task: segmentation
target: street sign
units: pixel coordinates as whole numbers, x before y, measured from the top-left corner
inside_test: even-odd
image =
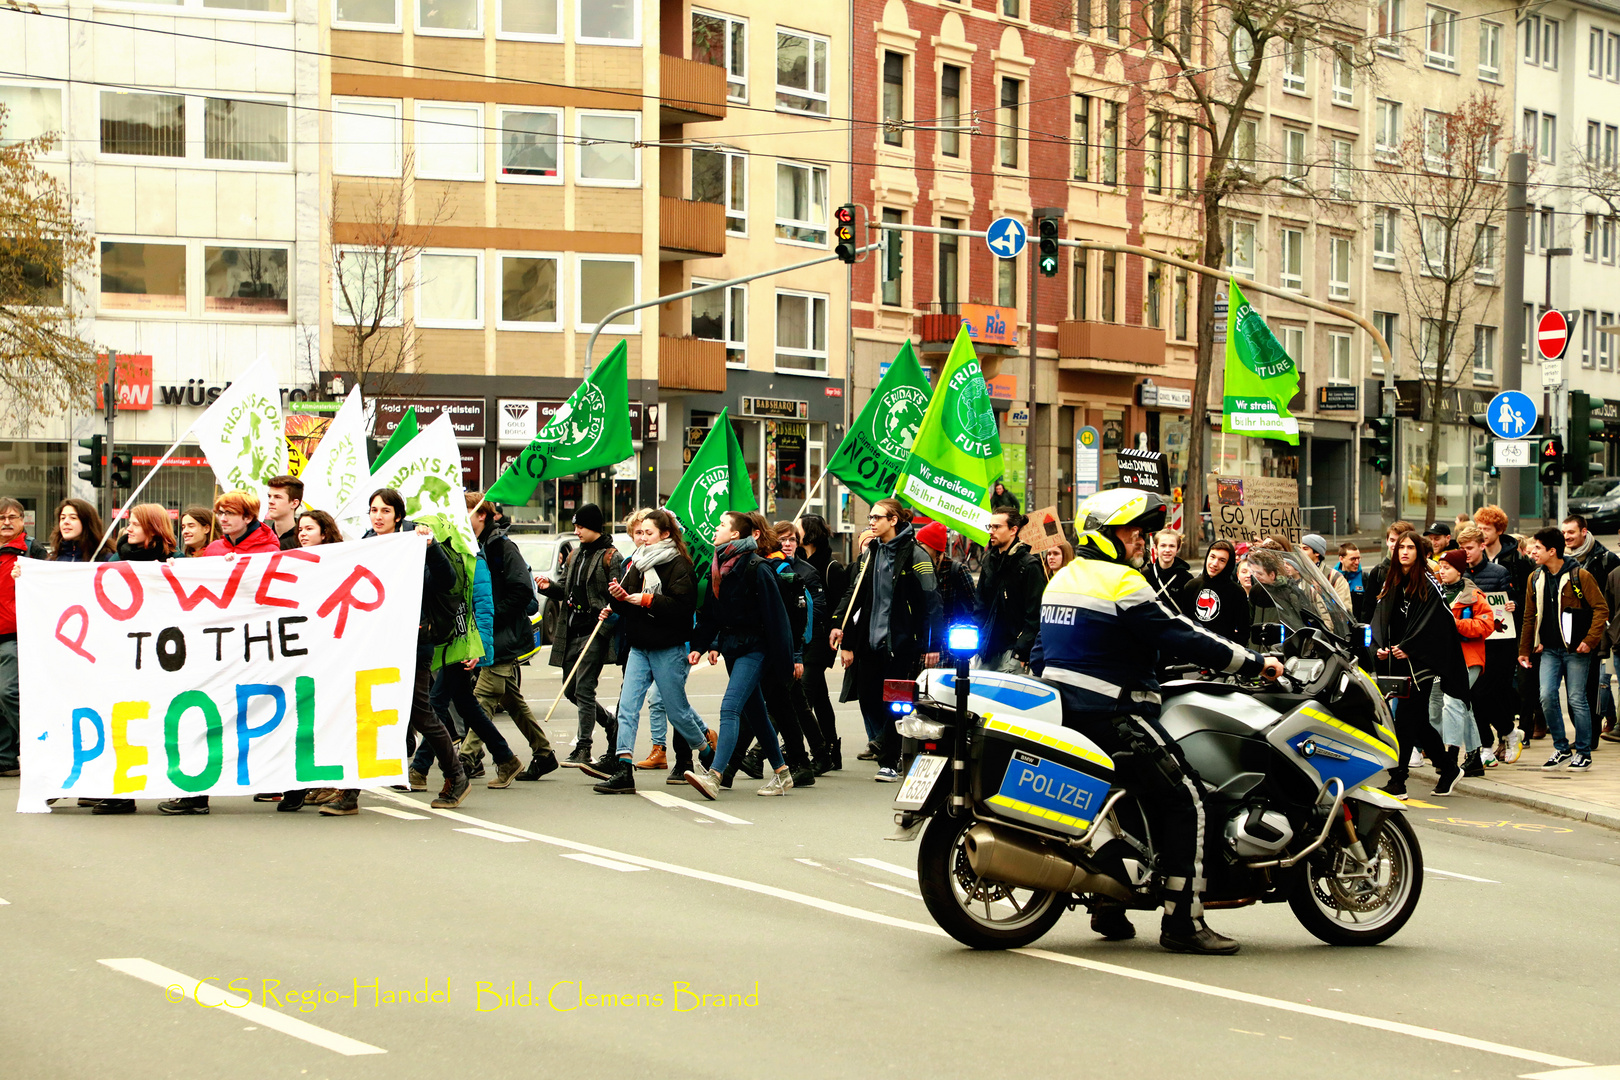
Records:
[[[1076,434],[1076,443],[1074,457],[1074,494],[1077,499],[1097,493],[1100,483],[1100,434],[1094,426],[1084,426]]]
[[[1569,324],[1563,313],[1555,309],[1549,309],[1541,317],[1537,325],[1537,346],[1542,356],[1548,360],[1556,360],[1562,357],[1568,345],[1569,339]]]
[[[1533,441],[1497,439],[1493,441],[1493,463],[1498,468],[1509,468],[1528,467],[1533,464],[1532,455]]]
[[[1012,216],[1004,216],[994,220],[986,231],[986,243],[993,254],[1002,259],[1011,259],[1019,255],[1027,243],[1028,233],[1024,224]]]
[[[1542,360],[1541,365],[1541,378],[1543,390],[1555,390],[1563,383],[1563,366],[1562,359],[1556,360]]]
[[[1539,416],[1535,402],[1527,395],[1515,389],[1498,393],[1487,406],[1485,418],[1488,429],[1500,439],[1508,440],[1531,438]]]

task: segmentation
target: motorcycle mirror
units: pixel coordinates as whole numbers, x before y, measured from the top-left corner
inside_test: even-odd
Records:
[[[1258,644],[1268,648],[1282,644],[1286,639],[1288,635],[1287,627],[1281,623],[1265,623],[1260,626],[1257,634]]]

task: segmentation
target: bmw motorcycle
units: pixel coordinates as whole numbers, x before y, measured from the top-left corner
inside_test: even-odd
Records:
[[[1352,624],[1327,581],[1306,557],[1288,553],[1284,574],[1266,587],[1280,621],[1263,627],[1271,652],[1284,658],[1284,678],[1264,684],[1194,674],[1161,683],[1161,719],[1208,791],[1204,808],[1214,824],[1205,845],[1206,910],[1286,902],[1309,933],[1332,945],[1374,945],[1389,939],[1410,919],[1422,892],[1423,868],[1420,844],[1400,802],[1378,789],[1399,756],[1386,696],[1400,693],[1402,679],[1373,679],[1362,666]],[[904,780],[895,799],[896,840],[918,840],[919,887],[930,914],[953,938],[974,949],[1025,947],[1045,934],[1066,911],[1109,901],[1147,912],[1162,906],[1165,881],[1155,854],[1154,818],[1115,778],[1114,761],[1095,743],[1064,723],[1057,690],[1035,678],[967,669],[978,631],[954,626],[950,633],[957,669],[931,669],[915,680],[892,680],[884,687],[903,739]]]

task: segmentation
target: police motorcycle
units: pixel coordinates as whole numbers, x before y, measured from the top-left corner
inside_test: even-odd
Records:
[[[1193,675],[1161,683],[1161,720],[1205,784],[1217,850],[1206,849],[1206,910],[1286,902],[1307,931],[1331,945],[1374,945],[1389,939],[1410,919],[1422,892],[1423,864],[1419,842],[1400,802],[1378,789],[1399,755],[1387,698],[1401,689],[1368,675],[1351,640],[1355,628],[1323,575],[1304,555],[1278,552],[1286,565],[1267,588],[1280,621],[1263,628],[1269,652],[1284,659],[1284,677],[1267,684]],[[979,636],[975,626],[952,626],[947,639],[956,664],[884,686],[903,739],[904,780],[895,799],[896,840],[917,840],[919,887],[932,918],[957,941],[976,949],[1022,948],[1042,937],[1067,910],[1109,902],[1148,912],[1161,906],[1165,883],[1156,866],[1154,826],[1137,799],[1115,783],[1113,761],[1098,745],[1062,722],[1060,699],[1054,688],[1033,677],[968,669]]]

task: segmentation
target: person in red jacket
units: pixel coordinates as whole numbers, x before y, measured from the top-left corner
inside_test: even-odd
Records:
[[[280,540],[270,527],[258,519],[260,501],[257,495],[243,491],[228,491],[215,498],[214,509],[221,537],[208,545],[202,552],[206,557],[238,553],[247,554],[262,552],[273,553],[281,550]]]
[[[27,535],[24,523],[24,507],[16,498],[0,498],[0,776],[19,776],[20,708],[18,682],[15,601],[15,585],[12,572],[18,558],[46,559],[49,555],[44,547]]]

